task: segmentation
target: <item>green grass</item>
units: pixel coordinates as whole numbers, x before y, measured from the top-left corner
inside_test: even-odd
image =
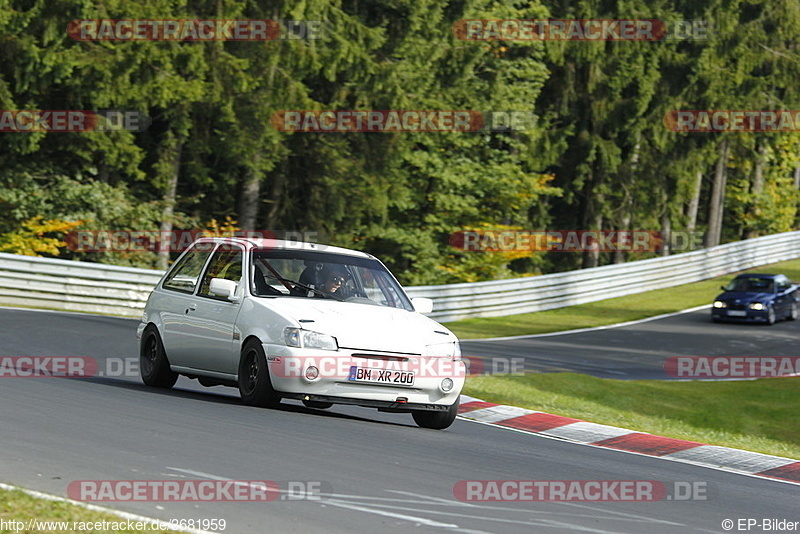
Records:
[[[614,324],[682,310],[710,303],[720,291],[720,287],[732,279],[738,272],[725,276],[689,284],[580,305],[539,312],[501,317],[470,319],[445,323],[460,339],[471,339],[534,334]],[[743,272],[766,272],[786,274],[791,280],[800,280],[800,260],[791,260],[748,270]]]
[[[512,405],[664,436],[800,459],[800,430],[797,425],[797,408],[800,404],[800,378],[776,378],[742,381],[620,381],[570,373],[532,373],[521,376],[481,376],[468,379],[465,394],[495,403]]]
[[[19,532],[36,533],[77,532],[73,528],[73,522],[111,522],[124,523],[128,521],[114,515],[90,510],[83,507],[64,502],[47,500],[35,497],[18,490],[11,491],[0,489],[0,517],[6,525],[10,521],[20,521],[26,523],[31,519],[39,521],[66,521],[70,523],[69,528],[63,530],[42,528],[29,530],[24,527]],[[139,534],[143,532],[162,533],[171,533],[176,532],[171,530],[149,530],[149,525],[147,530],[117,530],[113,532],[133,534]],[[105,534],[111,530],[83,530],[79,532],[92,532]],[[0,528],[0,533],[9,533],[17,531],[7,528]]]

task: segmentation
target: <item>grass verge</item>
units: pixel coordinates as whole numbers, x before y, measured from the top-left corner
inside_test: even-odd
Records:
[[[725,276],[684,285],[590,303],[545,311],[501,317],[469,319],[445,323],[460,339],[471,339],[534,334],[607,325],[650,317],[711,303],[715,296],[720,293],[720,286],[730,281],[738,272]],[[747,270],[742,272],[768,272],[785,274],[792,280],[800,280],[800,260],[791,260]]]
[[[66,502],[49,500],[32,496],[20,490],[10,490],[0,489],[0,533],[22,532],[40,534],[48,534],[62,532],[77,532],[98,533],[115,532],[133,534],[139,534],[143,532],[168,534],[177,533],[172,530],[153,530],[141,528],[127,529],[128,520],[111,514],[91,510]],[[68,524],[67,528],[59,530],[58,525],[47,525],[48,522],[59,522]],[[12,521],[25,523],[21,529],[7,528],[13,525]],[[118,530],[113,528],[113,524],[123,527]],[[39,523],[35,525],[28,525],[31,520]],[[104,520],[107,528],[102,528]],[[94,526],[101,528],[90,528]]]
[[[653,434],[786,457],[800,459],[800,432],[795,424],[797,407],[800,403],[800,378],[773,378],[743,381],[621,381],[571,373],[535,373],[522,376],[485,376],[469,378],[464,393],[491,402],[516,406]]]

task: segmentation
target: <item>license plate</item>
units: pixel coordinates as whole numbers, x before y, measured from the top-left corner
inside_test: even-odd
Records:
[[[746,317],[747,313],[746,311],[734,310],[730,310],[727,312],[728,316],[739,317]]]
[[[348,378],[349,381],[369,383],[387,384],[403,386],[412,386],[414,383],[414,373],[410,371],[403,371],[387,369],[368,368],[355,366],[351,366]]]

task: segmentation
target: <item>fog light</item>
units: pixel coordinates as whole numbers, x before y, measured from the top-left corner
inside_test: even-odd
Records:
[[[309,366],[305,371],[305,378],[309,380],[314,380],[318,378],[319,376],[319,371],[317,367],[313,366]]]
[[[454,387],[454,383],[452,379],[448,378],[444,378],[441,382],[439,387],[442,392],[446,393],[450,392],[453,388]]]

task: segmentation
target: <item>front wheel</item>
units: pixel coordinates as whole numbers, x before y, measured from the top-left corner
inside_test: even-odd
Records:
[[[169,389],[175,384],[178,378],[178,374],[172,371],[160,336],[156,328],[152,326],[148,326],[143,333],[140,348],[140,373],[143,383],[149,386]]]
[[[793,302],[790,307],[790,311],[787,317],[788,320],[796,320],[798,316],[798,307],[796,302]]]
[[[775,306],[769,306],[767,314],[767,321],[768,325],[774,325],[776,322],[776,313],[774,307]]]
[[[439,430],[447,428],[453,423],[457,415],[460,402],[460,398],[456,402],[445,411],[412,411],[412,417],[419,427]]]
[[[276,407],[280,402],[281,398],[272,386],[267,365],[266,357],[261,343],[256,340],[251,340],[243,346],[238,372],[238,385],[241,397],[245,405],[264,407]]]

